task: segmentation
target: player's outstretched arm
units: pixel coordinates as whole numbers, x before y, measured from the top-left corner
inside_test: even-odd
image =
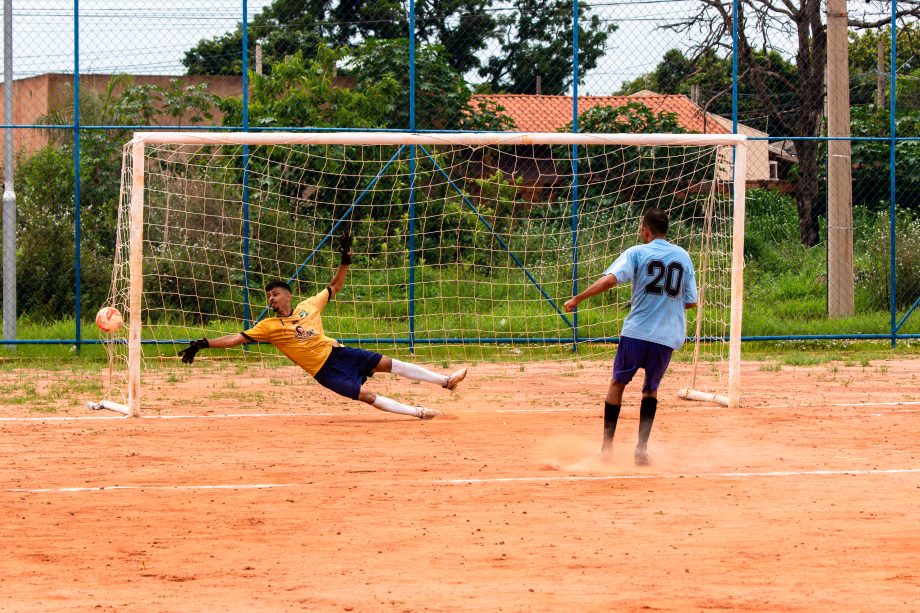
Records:
[[[349,234],[344,234],[339,237],[338,251],[341,257],[339,266],[329,284],[329,287],[333,295],[339,292],[344,286],[348,268],[352,262],[351,253],[351,249],[353,238]]]
[[[563,304],[566,312],[571,312],[583,301],[588,298],[602,293],[617,285],[618,282],[614,274],[606,274],[596,281],[590,286]]]
[[[192,364],[198,351],[205,348],[226,348],[233,347],[248,342],[245,336],[239,333],[236,333],[212,339],[203,338],[198,340],[191,341],[188,347],[182,350],[178,353],[184,363]]]

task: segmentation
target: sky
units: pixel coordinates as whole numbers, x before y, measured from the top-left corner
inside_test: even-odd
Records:
[[[184,74],[181,57],[201,39],[218,36],[235,28],[242,18],[242,0],[119,0],[81,0],[80,6],[80,70],[84,73]],[[692,0],[596,0],[589,4],[609,23],[616,23],[617,29],[609,38],[606,53],[599,66],[587,75],[578,92],[583,95],[606,95],[614,92],[626,81],[653,70],[667,50],[673,48],[688,49],[688,36],[661,29],[662,25],[692,14],[699,3]],[[12,0],[14,20],[14,71],[16,78],[49,72],[72,72],[74,65],[74,0]],[[850,15],[891,11],[888,2],[849,2]],[[794,44],[789,35],[776,32],[772,39],[788,57],[792,57]],[[250,18],[270,4],[271,0],[249,0],[248,7]]]

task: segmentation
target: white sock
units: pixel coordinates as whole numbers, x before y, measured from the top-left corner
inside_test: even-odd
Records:
[[[394,359],[392,359],[392,364],[391,373],[399,375],[414,380],[432,383],[442,386],[445,386],[447,382],[447,375],[438,374],[419,366]]]
[[[398,414],[410,415],[418,418],[420,414],[418,407],[411,407],[378,394],[375,400],[372,404],[375,408],[385,411]]]

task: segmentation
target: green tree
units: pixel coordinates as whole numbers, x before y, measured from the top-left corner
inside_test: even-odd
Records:
[[[620,185],[623,190],[616,196],[623,202],[646,202],[665,193],[682,193],[691,185],[700,182],[707,170],[696,160],[684,160],[678,156],[672,156],[668,147],[609,146],[605,147],[587,146],[579,148],[579,172],[584,174],[584,197],[589,200],[596,197],[609,197],[610,185]],[[601,133],[686,133],[678,122],[676,113],[666,112],[656,113],[640,102],[631,102],[621,107],[601,106],[592,108],[579,115],[579,129],[584,132]],[[557,148],[554,159],[567,161],[566,148]],[[572,128],[570,123],[559,131],[570,132]],[[569,175],[561,166],[558,173],[563,176]]]
[[[823,0],[792,0],[779,4],[754,0],[742,0],[737,4],[738,14],[733,16],[733,4],[727,0],[700,0],[698,12],[668,26],[695,39],[697,52],[732,44],[733,28],[737,22],[737,51],[741,70],[739,78],[750,85],[758,103],[778,123],[771,133],[799,137],[816,137],[821,135],[824,111],[824,81],[827,64],[827,27],[824,19],[825,7]],[[807,246],[814,246],[819,241],[819,220],[824,210],[823,188],[820,182],[822,145],[818,141],[804,138],[794,141],[798,161],[798,183],[795,196],[800,222],[801,242]],[[782,78],[784,88],[778,91],[771,89],[770,79],[781,76],[757,62],[756,57],[760,51],[777,49],[780,40],[774,38],[779,32],[785,41],[791,30],[791,37],[796,41],[794,79]],[[884,12],[877,18],[870,14],[874,9],[868,6],[863,17],[858,17],[859,9],[854,9],[848,21],[850,28],[863,29],[877,28],[889,24],[891,16]],[[902,0],[897,11],[898,18],[920,15],[920,3],[915,0]]]
[[[275,69],[268,75],[253,75],[249,107],[250,125],[262,127],[296,126],[313,127],[385,128],[391,115],[393,100],[399,96],[399,85],[391,76],[383,74],[375,81],[359,89],[338,87],[334,83],[335,65],[347,53],[344,48],[334,49],[321,44],[308,59],[299,51],[275,65]],[[339,217],[352,200],[380,168],[369,171],[362,163],[362,157],[357,147],[319,147],[290,149],[267,147],[254,148],[249,167],[261,183],[253,185],[253,200],[267,199],[262,205],[273,211],[294,203],[295,208],[312,206],[301,194],[306,184],[319,190],[334,176],[337,184],[323,200],[321,213]],[[242,118],[242,101],[238,98],[227,98],[221,102],[225,125],[240,125]],[[232,164],[237,176],[227,179],[232,183],[242,184],[242,166],[232,157],[227,157],[227,163]],[[369,196],[371,206],[381,192],[374,190]]]
[[[890,142],[873,140],[853,140],[851,155],[853,170],[853,203],[875,210],[888,210],[890,195]],[[920,165],[920,142],[913,140],[902,140],[897,142],[895,150],[896,158],[895,173],[897,202],[900,208],[920,215],[920,175],[915,171]],[[883,137],[889,134],[889,110],[863,106],[851,109],[851,134],[855,137]],[[896,121],[896,134],[902,137],[920,137],[920,111],[911,110],[898,114]]]
[[[471,104],[471,91],[461,73],[451,66],[445,49],[439,45],[423,45],[416,48],[416,90],[415,103],[416,129],[481,129],[502,130],[512,128],[513,122],[499,114],[497,106],[486,103]],[[409,62],[408,39],[380,40],[371,39],[354,50],[350,73],[355,81],[355,91],[362,92],[382,81],[396,82],[397,87],[391,96],[381,103],[387,112],[387,127],[409,129],[409,76],[405,68]]]
[[[515,0],[512,11],[497,11],[493,0],[419,0],[415,6],[416,37],[421,46],[439,47],[446,64],[463,76],[475,71],[486,80],[490,91],[535,92],[536,75],[541,75],[546,93],[563,93],[572,82],[572,29],[573,0],[553,0],[548,4],[538,0]],[[408,17],[402,4],[391,0],[380,2],[365,0],[276,0],[252,19],[249,25],[248,52],[251,61],[257,44],[262,46],[264,72],[269,73],[277,63],[298,50],[308,59],[320,43],[354,48],[373,38],[383,41],[406,38],[409,30]],[[201,41],[186,53],[183,63],[189,74],[242,74],[242,27],[241,23],[231,32]],[[579,3],[579,68],[581,77],[595,67],[604,50],[607,36],[616,29],[590,13],[587,3]],[[408,73],[408,63],[400,66],[400,73]]]
[[[675,113],[663,111],[656,113],[640,102],[631,102],[625,105],[617,107],[605,106],[597,106],[579,114],[579,128],[581,132],[614,133],[686,133],[685,129],[680,126]],[[559,130],[565,132],[572,132],[572,123]]]
[[[391,0],[378,1],[360,0],[276,0],[250,21],[248,57],[252,63],[257,43],[262,47],[264,71],[270,73],[275,64],[299,50],[308,58],[323,43],[333,47],[356,46],[371,38],[385,40],[405,38],[409,29],[408,18],[402,3]],[[490,9],[491,0],[420,0],[416,5],[416,29],[419,42],[445,47],[449,65],[462,73],[480,66],[479,53],[484,50],[497,22]],[[231,32],[201,41],[186,53],[183,63],[189,74],[242,74],[242,23]]]
[[[662,93],[689,93],[686,89],[680,91],[688,85],[687,81],[697,73],[697,64],[702,66],[706,64],[705,60],[699,62],[695,62],[688,58],[679,49],[671,49],[665,53],[662,60],[655,69],[653,81],[656,86],[655,91]],[[711,59],[711,55],[706,58]]]
[[[730,118],[732,111],[732,62],[730,57],[721,57],[712,49],[708,49],[695,58],[690,58],[677,48],[665,53],[662,60],[653,71],[624,84],[618,93],[626,96],[646,88],[664,94],[682,94],[690,96],[694,85],[699,89],[699,104],[710,112]],[[766,75],[767,88],[779,99],[794,100],[794,94],[787,85],[795,80],[796,67],[775,51],[766,53],[756,51],[751,58]],[[768,133],[774,132],[781,125],[779,116],[772,114],[760,104],[755,91],[745,79],[739,81],[738,112],[741,123]],[[795,110],[793,105],[777,105],[773,113],[788,114]]]
[[[480,76],[484,77],[492,91],[506,91],[516,93],[536,93],[537,77],[541,79],[541,94],[563,94],[573,83],[573,0],[514,0],[511,15],[502,18],[496,33],[499,43],[500,53],[492,54],[484,67],[479,70]],[[594,68],[603,54],[607,37],[617,29],[615,25],[605,23],[596,15],[592,15],[587,3],[579,3],[579,50],[578,65],[580,79]]]
[[[21,312],[36,313],[48,318],[57,318],[74,313],[75,254],[72,247],[75,237],[74,197],[74,145],[71,131],[51,129],[51,145],[19,159],[17,169],[19,244],[17,273],[21,287],[34,289],[20,294],[17,305]],[[108,296],[114,250],[123,146],[130,138],[130,130],[82,130],[80,139],[81,291],[83,312],[90,317]],[[121,75],[111,78],[102,92],[82,91],[79,103],[82,122],[89,125],[146,125],[163,115],[175,118],[190,117],[192,124],[210,118],[215,98],[207,93],[204,86],[186,86],[175,80],[166,88],[149,85],[134,85],[131,77]],[[43,124],[65,124],[73,122],[72,109],[64,108],[40,119]]]
[[[262,46],[264,73],[271,73],[275,64],[298,51],[309,56],[323,43],[336,47],[369,37],[392,38],[404,36],[406,31],[404,12],[399,3],[392,0],[373,2],[358,0],[276,0],[250,20],[248,35],[248,55],[250,63],[254,62],[256,45]],[[187,52],[182,62],[189,74],[242,74],[242,24],[238,24],[235,30],[210,39],[204,39]]]
[[[249,104],[250,123],[254,126],[278,126],[386,128],[394,99],[399,95],[399,83],[389,75],[381,74],[378,80],[355,89],[336,86],[334,81],[335,67],[347,51],[321,44],[306,57],[300,50],[278,63],[270,74],[252,76]],[[224,125],[233,126],[242,124],[242,101],[237,97],[223,99],[219,105],[224,112]]]
[[[481,67],[480,53],[486,50],[495,30],[499,23],[492,8],[492,0],[418,0],[415,5],[416,9],[416,30],[419,41],[431,45],[440,45],[444,50],[449,65],[461,74]],[[404,38],[408,28],[407,24],[400,37]],[[406,72],[406,64],[402,64],[401,72]]]
[[[886,106],[890,97],[890,74],[891,26],[859,32],[849,32],[849,56],[851,91],[851,104],[855,105],[875,104],[878,81],[878,63],[877,54],[880,42],[883,50],[882,77],[882,91]],[[899,110],[909,111],[920,110],[920,27],[915,23],[900,24],[897,31],[897,51],[899,59],[897,70],[897,105]]]

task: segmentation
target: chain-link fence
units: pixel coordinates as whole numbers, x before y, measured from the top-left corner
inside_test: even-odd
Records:
[[[45,0],[6,1],[7,43],[3,56],[12,67],[3,132],[12,136],[12,177],[6,176],[4,247],[5,306],[16,306],[5,322],[5,342],[80,344],[97,338],[83,329],[106,298],[110,287],[122,147],[135,129],[309,130],[329,129],[558,131],[581,128],[648,131],[664,124],[685,132],[742,133],[751,138],[749,152],[744,337],[749,338],[920,338],[920,324],[910,316],[920,297],[920,214],[917,166],[920,130],[920,4],[800,0],[777,5],[750,0],[536,1],[307,2],[296,0],[164,0],[160,3]]]

